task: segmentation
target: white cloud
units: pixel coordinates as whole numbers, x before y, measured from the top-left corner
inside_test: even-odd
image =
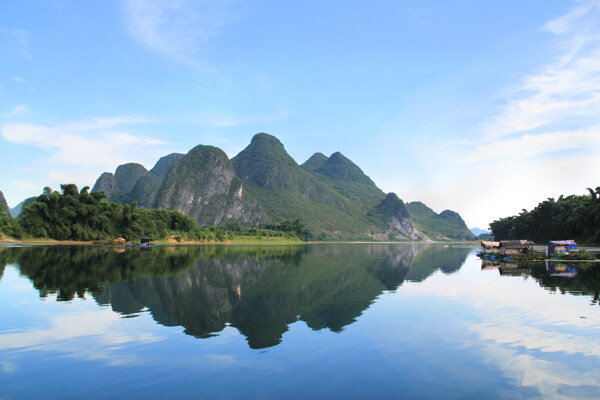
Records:
[[[553,63],[543,67],[537,73],[526,76],[515,89],[500,113],[482,125],[482,131],[486,138],[493,141],[528,132],[535,134],[541,129],[545,133],[557,131],[556,126],[567,124],[579,128],[593,124],[600,124],[600,4],[597,0],[581,3],[568,14],[546,24],[547,30],[556,36],[558,52]],[[571,134],[563,129],[561,133],[567,137]]]
[[[79,185],[91,185],[103,171],[112,171],[118,165],[128,162],[153,163],[163,152],[159,146],[168,143],[162,140],[126,132],[127,125],[142,124],[150,120],[134,117],[116,117],[114,118],[97,118],[58,125],[7,124],[0,127],[1,136],[9,142],[38,148],[48,155],[32,161],[31,169],[34,170],[30,182],[14,182],[14,186],[24,189],[35,188],[38,192],[44,185],[57,186],[61,183],[75,183]]]
[[[561,392],[566,388],[599,387],[600,378],[597,360],[600,360],[600,340],[596,334],[598,321],[591,317],[598,311],[589,306],[589,299],[584,296],[567,296],[548,293],[534,279],[500,276],[497,271],[481,272],[479,260],[472,253],[451,282],[441,273],[435,274],[419,284],[405,283],[394,296],[440,296],[446,301],[463,303],[472,310],[462,326],[477,335],[476,343],[485,361],[501,371],[507,379],[516,382],[517,386],[534,388],[541,393],[541,398],[574,398]],[[591,362],[583,364],[579,362],[583,357]],[[578,398],[592,398],[582,393]],[[581,367],[588,364],[593,367]]]
[[[80,167],[101,167],[112,166],[131,160],[131,155],[146,147],[167,143],[157,139],[137,136],[120,130],[122,125],[127,124],[147,122],[138,118],[119,117],[106,119],[97,118],[85,121],[52,126],[47,126],[28,124],[8,124],[1,127],[2,136],[10,142],[39,147],[51,153],[49,162]]]
[[[123,7],[125,22],[130,33],[136,40],[148,49],[166,56],[178,62],[209,72],[210,68],[201,60],[200,53],[208,47],[210,39],[218,35],[222,26],[234,17],[228,6],[229,2],[194,1],[182,0],[123,0]]]

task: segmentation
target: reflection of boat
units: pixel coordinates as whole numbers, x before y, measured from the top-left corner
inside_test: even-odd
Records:
[[[141,237],[140,240],[140,246],[146,247],[147,246],[158,246],[158,243],[151,243],[155,240],[153,238],[149,237]]]

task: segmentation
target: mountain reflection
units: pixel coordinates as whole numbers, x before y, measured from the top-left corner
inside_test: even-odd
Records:
[[[186,334],[201,338],[212,337],[229,325],[236,327],[246,337],[250,347],[257,349],[277,345],[290,324],[302,319],[313,330],[328,329],[338,332],[354,322],[384,290],[396,290],[405,281],[422,281],[436,271],[452,273],[461,268],[471,248],[447,248],[437,245],[405,245],[383,244],[358,245],[326,244],[327,245],[243,247],[159,247],[143,252],[138,248],[128,248],[123,252],[94,247],[44,247],[0,249],[0,269],[9,263],[17,264],[21,272],[29,278],[42,297],[55,293],[58,300],[66,301],[89,294],[101,305],[106,305],[124,316],[135,316],[146,309],[163,326],[183,326]]]

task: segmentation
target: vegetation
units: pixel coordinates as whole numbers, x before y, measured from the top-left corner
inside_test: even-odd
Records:
[[[573,195],[566,197],[562,196],[557,200],[550,198],[540,203],[531,211],[523,210],[519,215],[499,219],[490,224],[495,240],[522,239],[527,239],[542,243],[554,240],[572,239],[585,243],[600,243],[600,186],[595,189],[588,188],[589,194],[585,195]]]
[[[10,217],[6,211],[7,209],[5,205],[0,204],[0,239],[3,235],[7,235],[11,237],[21,237],[23,233],[18,221]]]
[[[46,238],[58,240],[90,241],[111,238],[123,237],[127,240],[137,240],[143,236],[149,236],[155,239],[173,239],[177,241],[225,241],[243,237],[260,240],[264,237],[297,240],[303,235],[304,228],[299,219],[266,225],[257,225],[243,228],[238,226],[235,231],[216,226],[200,226],[191,218],[177,211],[139,208],[136,203],[124,205],[106,201],[103,192],[89,193],[87,185],[80,192],[75,184],[63,184],[60,193],[47,187],[32,205],[23,208],[22,218],[12,219],[3,213],[0,216],[0,232],[12,237],[21,238]]]

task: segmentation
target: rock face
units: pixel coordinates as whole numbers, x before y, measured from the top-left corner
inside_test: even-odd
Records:
[[[224,152],[216,147],[199,145],[194,148],[179,161],[171,167],[158,192],[154,206],[158,208],[177,210],[193,218],[199,223],[205,225],[218,224],[227,220],[241,220],[245,222],[252,222],[262,219],[263,215],[259,207],[245,192],[241,181],[236,177],[232,163]]]
[[[159,188],[172,165],[181,159],[185,155],[177,153],[173,153],[161,158],[149,172],[143,165],[135,163],[129,163],[118,166],[114,174],[107,172],[102,174],[93,187],[92,192],[103,191],[107,195],[107,200],[122,203],[129,203],[137,202],[139,207],[151,208],[154,204]]]
[[[124,200],[127,203],[136,201],[139,207],[148,208],[152,208],[154,204],[159,188],[154,177],[147,173],[139,178],[132,189]]]
[[[157,185],[160,186],[164,180],[171,166],[183,158],[184,154],[177,153],[173,153],[159,159],[153,168],[149,171],[151,175],[155,178]]]
[[[118,190],[116,180],[113,174],[109,172],[104,172],[97,180],[92,189],[92,192],[96,192],[103,191],[110,202],[113,198],[113,196]]]
[[[0,190],[0,209],[3,209],[5,214],[6,215],[10,217],[11,215],[9,207],[7,202],[2,192]]]
[[[381,239],[417,240],[421,239],[420,235],[415,231],[409,214],[405,207],[404,202],[394,193],[388,193],[385,199],[377,206],[375,208],[376,213],[382,215],[387,223],[390,229],[382,235],[376,236],[372,236]]]

